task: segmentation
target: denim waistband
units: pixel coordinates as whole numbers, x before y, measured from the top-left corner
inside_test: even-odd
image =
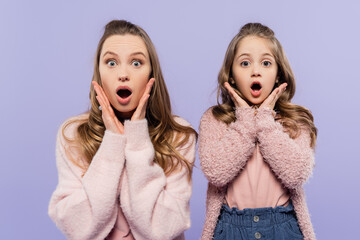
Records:
[[[274,208],[270,207],[264,208],[248,208],[240,210],[235,207],[231,208],[225,204],[222,205],[221,212],[219,219],[220,220],[227,223],[233,224],[244,227],[253,227],[255,226],[260,227],[264,227],[276,224],[280,224],[289,220],[295,218],[295,214],[293,205],[291,200],[287,207],[279,206]]]

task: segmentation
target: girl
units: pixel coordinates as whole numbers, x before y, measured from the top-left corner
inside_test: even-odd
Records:
[[[68,239],[157,239],[183,239],[185,230],[190,227],[189,201],[191,194],[191,174],[195,155],[196,133],[185,120],[171,115],[170,101],[155,49],[149,37],[142,28],[126,21],[115,20],[106,25],[104,34],[99,42],[96,55],[92,86],[90,91],[91,109],[85,114],[72,118],[61,127],[57,137],[56,153],[59,176],[59,183],[51,198],[48,214]]]
[[[202,170],[209,181],[207,196],[206,219],[201,239],[274,239],[278,240],[301,239],[315,239],[302,186],[311,174],[314,164],[314,149],[317,131],[313,122],[313,117],[309,110],[290,102],[295,92],[295,80],[291,69],[280,43],[275,37],[273,31],[267,27],[258,23],[249,23],[244,26],[232,40],[227,50],[218,78],[218,104],[206,111],[201,119],[199,137],[199,153]],[[221,95],[222,104],[219,103],[219,95]]]

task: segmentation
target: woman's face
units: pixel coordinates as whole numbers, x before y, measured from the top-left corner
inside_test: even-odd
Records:
[[[256,105],[262,103],[271,93],[277,77],[277,72],[278,68],[274,57],[270,48],[270,41],[266,39],[254,36],[249,36],[244,38],[239,42],[232,67],[232,73],[237,88],[248,101]]]
[[[143,94],[151,72],[151,65],[149,55],[144,41],[138,36],[128,34],[124,35],[112,35],[106,39],[103,45],[99,61],[99,70],[103,88],[113,108],[117,110],[120,117],[125,118],[130,118],[138,105],[139,101]]]

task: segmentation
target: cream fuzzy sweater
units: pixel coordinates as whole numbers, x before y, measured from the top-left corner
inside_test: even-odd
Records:
[[[148,133],[147,119],[135,121],[125,121],[124,126],[125,131],[124,135],[112,133],[106,130],[103,140],[86,173],[70,161],[69,157],[80,160],[82,156],[77,148],[70,145],[63,137],[61,126],[58,134],[56,149],[56,159],[58,171],[58,185],[50,200],[49,209],[49,215],[63,233],[67,239],[82,240],[88,240],[92,239],[101,240],[105,239],[114,227],[120,207],[124,214],[135,239],[139,240],[146,239],[162,240],[177,239],[184,239],[184,231],[190,227],[190,215],[189,202],[191,195],[191,183],[188,179],[188,172],[185,167],[166,177],[161,167],[153,162],[154,156],[154,149]],[[192,135],[189,142],[178,150],[189,162],[194,163],[196,138]],[[65,130],[65,136],[73,140],[78,124],[72,124]],[[175,118],[178,123],[189,126],[187,122],[180,118]],[[83,115],[72,119],[79,119],[88,116]]]
[[[209,182],[207,191],[206,210],[206,217],[201,240],[207,240],[212,239],[219,214],[226,193],[227,185],[239,175],[254,151],[257,141],[263,158],[266,161],[283,186],[288,189],[292,200],[300,228],[304,236],[304,240],[314,240],[315,236],[306,203],[303,185],[311,175],[314,164],[314,152],[310,145],[310,136],[308,131],[302,128],[301,134],[295,139],[291,139],[284,130],[281,124],[275,121],[271,109],[257,109],[257,114],[255,114],[255,110],[249,107],[240,107],[235,110],[236,120],[228,125],[214,118],[211,108],[204,113],[200,123],[199,142],[199,153],[201,166],[203,171]]]

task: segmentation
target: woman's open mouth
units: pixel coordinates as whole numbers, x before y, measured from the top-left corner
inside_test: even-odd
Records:
[[[256,81],[254,81],[251,85],[251,93],[254,97],[258,97],[261,93],[261,91],[262,87],[260,82]]]
[[[118,87],[116,92],[117,94],[117,100],[118,100],[120,104],[128,104],[130,102],[132,94],[132,89],[127,86],[122,86]]]

